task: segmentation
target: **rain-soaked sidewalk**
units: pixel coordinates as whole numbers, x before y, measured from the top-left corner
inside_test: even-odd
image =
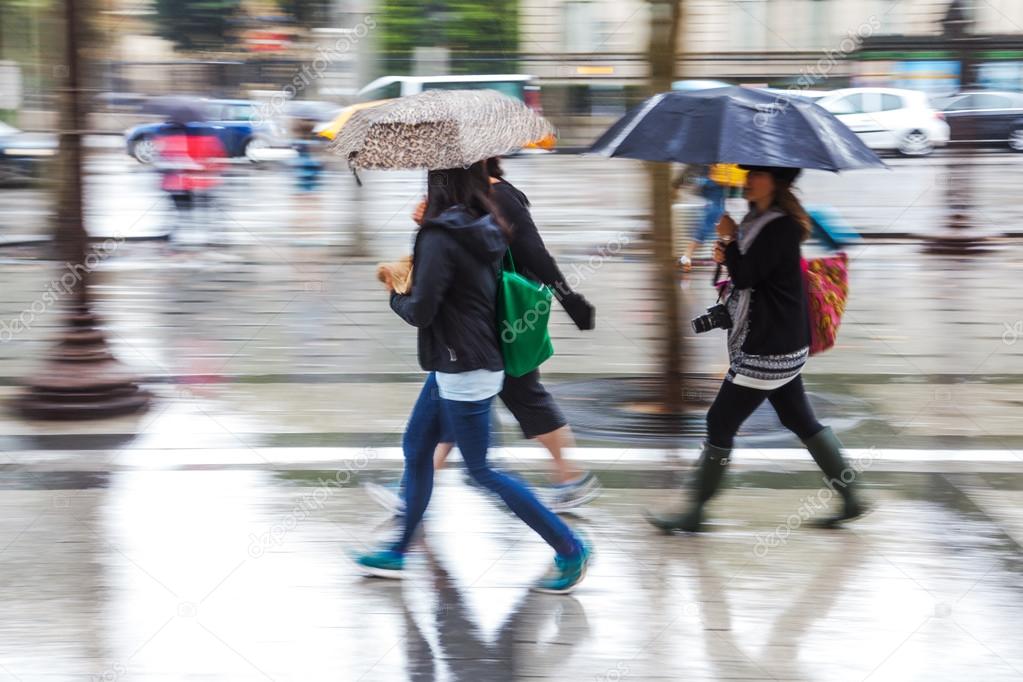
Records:
[[[537,176],[530,189],[563,267],[598,308],[598,330],[582,334],[557,310],[552,328],[557,353],[543,371],[581,437],[571,457],[598,472],[606,493],[571,521],[594,539],[598,560],[574,597],[531,595],[526,588],[550,560],[549,552],[528,530],[462,481],[458,468],[444,472],[409,579],[400,584],[362,579],[343,557],[345,548],[371,546],[388,535],[390,521],[356,485],[363,480],[393,480],[401,463],[396,447],[422,376],[415,360],[415,333],[391,313],[373,274],[376,257],[394,258],[408,249],[407,224],[374,234],[373,258],[348,258],[329,241],[278,220],[287,211],[229,217],[240,243],[206,248],[125,243],[97,268],[92,295],[113,349],[156,396],[150,411],[132,417],[66,424],[27,421],[0,411],[0,682],[7,680],[601,680],[1023,680],[1019,632],[1023,621],[1023,422],[1019,421],[1023,315],[1016,286],[1023,263],[1018,246],[1002,242],[969,256],[933,256],[918,245],[867,244],[852,250],[852,294],[836,349],[811,361],[804,374],[816,407],[869,469],[862,474],[877,510],[845,532],[822,532],[803,525],[823,490],[806,453],[762,420],[741,441],[729,487],[713,505],[712,532],[700,537],[661,537],[642,522],[642,507],[668,504],[695,453],[696,438],[668,447],[613,439],[591,399],[621,379],[656,375],[661,328],[647,253],[637,246],[642,217],[632,211],[638,179],[607,186],[616,217],[595,221],[592,198],[580,194],[561,206]],[[58,266],[7,254],[0,264],[0,323],[30,322],[0,345],[0,400],[8,407],[51,343],[59,321],[55,308],[37,307]],[[500,463],[542,481],[547,458],[524,444],[506,412],[497,409]],[[698,402],[726,366],[720,335],[686,339]],[[934,199],[892,182],[885,184],[884,224],[896,230],[903,207],[916,222],[936,211]],[[704,269],[688,280],[690,315],[713,302]],[[411,208],[392,200],[372,209],[381,223]],[[403,201],[414,203],[420,187],[408,187]]]
[[[569,521],[593,539],[597,560],[573,597],[529,594],[526,587],[550,561],[549,551],[531,532],[450,471],[443,474],[406,581],[363,579],[344,558],[344,549],[370,546],[389,534],[391,520],[358,489],[321,474],[259,471],[139,471],[106,474],[43,473],[7,478],[0,496],[0,590],[0,680],[488,680],[907,680],[1023,680],[1019,634],[1023,621],[1023,477],[1015,475],[872,473],[865,477],[877,511],[845,531],[821,531],[802,523],[820,502],[817,476],[738,473],[712,506],[711,532],[697,537],[659,536],[639,516],[643,506],[668,504],[676,495],[662,486],[610,490]]]
[[[415,332],[391,312],[374,276],[375,263],[316,249],[195,250],[169,254],[156,247],[128,245],[98,268],[92,293],[114,353],[140,376],[157,398],[150,412],[136,417],[70,425],[26,422],[0,410],[0,450],[92,448],[134,437],[133,448],[317,447],[397,444],[422,376],[415,356]],[[811,359],[803,374],[823,415],[855,447],[1023,448],[1023,423],[1018,418],[1023,350],[1023,309],[1013,286],[1023,266],[1020,249],[1003,246],[968,258],[927,255],[916,246],[868,245],[852,252],[851,295],[835,350]],[[551,328],[557,354],[543,367],[545,378],[571,414],[584,444],[606,446],[617,438],[614,428],[599,428],[607,416],[594,411],[590,396],[613,393],[618,377],[649,377],[658,371],[662,329],[647,256],[627,251],[599,256],[558,249],[565,272],[579,273],[579,288],[598,308],[596,331],[578,332],[560,308],[553,311]],[[30,375],[51,346],[59,321],[58,308],[38,304],[55,272],[54,263],[14,260],[0,264],[0,323],[28,319],[29,325],[0,344],[0,402],[16,399],[18,381]],[[727,363],[720,333],[687,337],[685,353],[690,371],[702,377],[694,396],[708,403]],[[705,268],[688,280],[687,313],[694,316],[713,301]],[[504,442],[513,445],[521,439],[507,414],[499,410]],[[778,434],[777,424],[757,424],[754,432]]]

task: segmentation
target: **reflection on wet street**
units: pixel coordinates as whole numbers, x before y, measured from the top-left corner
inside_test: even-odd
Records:
[[[711,532],[693,537],[657,535],[640,518],[642,506],[667,504],[676,493],[658,489],[612,489],[570,521],[593,538],[598,559],[573,597],[531,594],[526,587],[549,562],[548,549],[527,529],[450,471],[443,475],[407,580],[395,582],[361,578],[345,558],[345,549],[370,547],[389,533],[392,521],[357,488],[340,486],[328,475],[296,475],[262,471],[136,471],[86,477],[54,473],[24,474],[21,488],[3,490],[0,529],[0,600],[0,680],[330,679],[359,680],[618,680],[741,679],[900,680],[1019,679],[1023,674],[1019,635],[1023,619],[1023,505],[1023,479],[1018,475],[877,474],[870,482],[879,509],[847,531],[831,532],[800,527],[799,510],[814,488],[775,488],[742,474],[713,506]]]
[[[1023,1],[564,0],[560,2],[313,0],[0,0],[0,682],[520,682],[716,682],[726,680],[852,682],[1023,682],[1023,200]],[[454,439],[466,455],[431,467],[447,447]]]
[[[91,422],[44,423],[0,411],[0,682],[87,680],[597,680],[1023,680],[1019,635],[1023,619],[1023,475],[1021,471],[1019,296],[1010,285],[1019,275],[1018,204],[1006,201],[1018,157],[980,157],[983,250],[970,254],[928,254],[921,243],[941,225],[943,161],[893,162],[893,170],[863,174],[852,193],[846,179],[809,173],[806,194],[836,207],[869,238],[851,249],[851,295],[837,351],[813,359],[803,374],[820,416],[839,431],[852,454],[886,464],[865,478],[877,511],[844,532],[824,532],[802,524],[807,503],[820,489],[810,461],[772,415],[755,414],[742,434],[730,489],[712,503],[710,532],[697,537],[660,536],[642,519],[642,509],[675,503],[682,459],[692,460],[703,427],[702,410],[683,444],[627,439],[621,416],[594,400],[657,375],[662,327],[644,235],[642,167],[568,156],[510,159],[506,168],[531,196],[548,246],[599,312],[597,329],[583,334],[557,309],[550,325],[557,352],[543,372],[580,438],[573,460],[600,475],[606,492],[570,520],[594,541],[597,561],[572,597],[536,595],[526,589],[551,561],[547,546],[452,471],[444,472],[404,583],[365,579],[346,558],[346,550],[374,548],[393,531],[393,521],[354,483],[397,478],[401,435],[421,380],[414,334],[391,312],[374,276],[377,260],[407,253],[412,232],[407,213],[424,190],[419,174],[368,174],[364,215],[353,214],[350,178],[338,176],[313,220],[280,198],[289,184],[280,169],[243,170],[229,178],[204,239],[184,229],[171,241],[124,242],[96,270],[91,291],[110,346],[156,397],[148,413]],[[58,268],[40,249],[4,255],[0,321],[30,320],[0,346],[0,400],[12,401],[61,328],[60,308],[33,307]],[[100,155],[91,182],[91,225],[139,238],[167,232],[169,206],[148,177],[112,154]],[[719,336],[687,337],[691,400],[709,402],[727,364]],[[544,481],[548,457],[524,442],[511,414],[499,406],[495,426],[503,464]],[[43,194],[16,189],[0,219],[5,236],[38,238],[46,229]],[[709,266],[704,262],[680,282],[689,316],[713,302]],[[336,474],[367,451],[374,462],[340,487]],[[349,253],[360,220],[368,240],[366,254]]]

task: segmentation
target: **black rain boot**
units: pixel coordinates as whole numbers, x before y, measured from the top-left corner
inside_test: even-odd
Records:
[[[660,515],[647,511],[644,517],[654,526],[668,532],[679,530],[689,532],[698,532],[701,528],[703,517],[703,508],[707,501],[716,493],[727,467],[731,450],[721,448],[705,443],[697,469],[690,483],[691,500],[689,511],[677,514]]]
[[[842,511],[835,515],[816,520],[813,525],[830,528],[839,526],[844,522],[861,516],[869,511],[869,506],[858,496],[856,477],[861,475],[848,465],[841,451],[841,444],[830,427],[826,427],[815,435],[803,441],[815,461],[825,475],[826,484],[841,495],[843,503]]]

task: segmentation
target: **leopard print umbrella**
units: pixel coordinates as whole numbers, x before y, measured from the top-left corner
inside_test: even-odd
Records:
[[[354,112],[329,146],[332,151],[346,158],[353,169],[425,169],[434,170],[467,166],[475,162],[509,153],[555,134],[553,126],[520,101],[491,90],[431,90],[400,98]]]

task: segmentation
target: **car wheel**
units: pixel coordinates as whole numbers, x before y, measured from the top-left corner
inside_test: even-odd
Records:
[[[141,137],[134,142],[131,147],[131,155],[139,162],[143,164],[151,164],[155,159],[157,151],[155,141],[151,136],[146,135]]]
[[[904,156],[915,157],[930,155],[933,152],[934,148],[929,138],[925,132],[920,130],[912,130],[901,139],[898,146],[898,152]]]
[[[1019,128],[1012,131],[1008,141],[1009,147],[1014,151],[1019,152],[1023,152],[1023,128]]]
[[[245,143],[243,151],[244,156],[252,163],[257,163],[263,159],[259,159],[259,153],[261,150],[269,148],[270,145],[266,139],[259,137],[252,137]]]

